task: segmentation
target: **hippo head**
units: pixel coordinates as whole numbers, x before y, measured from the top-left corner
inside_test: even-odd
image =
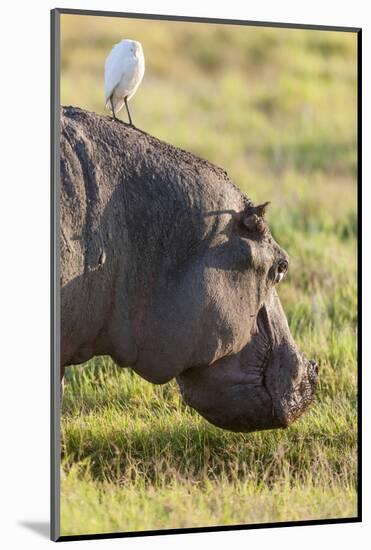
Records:
[[[204,246],[197,246],[187,254],[187,261],[179,263],[162,278],[167,283],[157,292],[157,298],[152,304],[154,313],[135,370],[154,382],[164,382],[175,374],[185,401],[214,425],[234,431],[244,432],[288,426],[303,413],[313,399],[317,378],[317,367],[314,361],[307,360],[296,347],[276,291],[276,286],[287,273],[289,261],[288,255],[274,240],[265,221],[266,204],[255,206],[249,201],[242,210],[221,212]],[[157,380],[147,375],[148,365],[152,362],[151,373],[161,376]],[[152,336],[152,351],[147,345]]]
[[[266,203],[257,207],[232,181],[224,170],[186,151],[176,148],[126,124],[112,124],[110,119],[72,107],[62,108],[61,158],[61,348],[62,366],[86,361],[95,355],[109,355],[122,367],[131,366],[135,372],[152,383],[164,383],[176,378],[187,403],[216,426],[237,431],[249,431],[287,426],[305,410],[313,397],[317,376],[317,366],[300,353],[293,340],[275,288],[288,271],[288,256],[273,239],[265,218]]]

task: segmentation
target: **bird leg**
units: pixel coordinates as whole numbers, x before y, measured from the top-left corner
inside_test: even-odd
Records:
[[[113,104],[112,99],[112,97],[110,98],[111,110],[113,114],[113,120],[116,121],[117,119],[115,113]]]
[[[127,112],[129,119],[129,123],[132,127],[133,125],[130,113],[128,106],[127,99],[127,97],[124,98],[124,99]]]

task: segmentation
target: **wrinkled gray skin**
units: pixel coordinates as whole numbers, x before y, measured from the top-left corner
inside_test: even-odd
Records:
[[[303,412],[312,400],[317,378],[317,366],[302,356],[292,339],[275,287],[287,268],[287,255],[273,239],[264,219],[264,206],[255,207],[230,180],[223,170],[185,151],[175,148],[123,123],[75,108],[61,108],[61,340],[62,374],[65,366],[84,362],[96,355],[108,354],[122,367],[131,366],[140,376],[153,383],[164,383],[176,377],[186,402],[215,425],[234,431],[250,431],[287,426]]]

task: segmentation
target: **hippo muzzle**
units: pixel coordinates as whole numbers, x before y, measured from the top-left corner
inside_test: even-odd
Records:
[[[211,365],[190,368],[177,378],[182,394],[186,402],[214,425],[232,431],[243,432],[286,427],[296,420],[308,407],[313,400],[318,378],[318,370],[315,361],[307,359],[297,348],[292,338],[281,306],[277,294],[273,293],[271,299],[259,311],[255,330],[250,340],[239,353],[220,359]]]

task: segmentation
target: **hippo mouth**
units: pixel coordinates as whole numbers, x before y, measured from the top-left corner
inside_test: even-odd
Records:
[[[251,341],[253,348],[252,352],[257,358],[262,375],[261,379],[263,387],[270,397],[272,402],[272,416],[276,418],[281,426],[286,427],[300,417],[313,400],[318,378],[318,366],[314,360],[308,360],[297,349],[291,338],[280,340],[271,322],[265,304],[258,311],[257,322],[257,337]],[[286,377],[285,388],[283,392],[282,383]]]
[[[277,323],[278,318],[272,307],[272,303],[261,307],[256,318],[256,325],[250,341],[239,353],[220,359],[211,365],[188,369],[177,378],[182,394],[186,402],[214,425],[231,431],[246,432],[276,428],[285,428],[301,416],[313,400],[318,378],[318,370],[315,361],[306,359],[298,350],[291,336],[285,318],[285,323]]]

